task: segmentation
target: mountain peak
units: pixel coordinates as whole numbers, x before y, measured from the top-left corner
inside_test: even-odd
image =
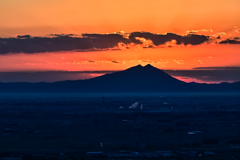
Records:
[[[134,67],[140,67],[140,68],[144,67],[140,64]]]
[[[150,64],[148,64],[144,66],[143,67],[140,63],[139,65],[137,65],[130,68],[156,68]]]
[[[127,69],[127,70],[131,70],[132,72],[132,70],[137,71],[142,71],[140,72],[145,71],[146,71],[155,70],[153,71],[157,70],[161,70],[155,67],[150,64],[148,64],[144,66],[143,67],[140,63],[139,65],[135,66],[132,67]]]
[[[151,68],[149,67],[154,68],[156,68],[150,64],[146,64],[148,65],[144,66],[144,68]]]
[[[139,64],[140,65],[134,66],[133,67],[126,69],[129,70],[139,70],[143,68],[143,66]]]

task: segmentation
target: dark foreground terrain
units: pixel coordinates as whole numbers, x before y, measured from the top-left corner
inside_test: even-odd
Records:
[[[235,93],[227,94],[160,94],[100,94],[96,95],[72,94],[0,94],[0,159],[15,159],[48,160],[67,159],[71,160],[84,159],[179,159],[185,160],[196,159],[236,160],[240,158],[240,94]]]

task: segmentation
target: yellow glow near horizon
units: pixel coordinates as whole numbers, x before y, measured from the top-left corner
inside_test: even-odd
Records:
[[[52,70],[73,71],[96,70],[122,70],[130,67],[135,65],[142,64],[142,65],[151,64],[156,67],[162,69],[191,69],[195,67],[232,66],[240,66],[239,62],[240,56],[240,45],[208,45],[204,46],[198,45],[200,46],[196,46],[165,48],[158,48],[138,50],[131,49],[127,50],[111,51],[104,51],[82,52],[62,52],[50,53],[28,54],[16,54],[0,55],[0,71],[8,72],[9,71],[43,71]]]

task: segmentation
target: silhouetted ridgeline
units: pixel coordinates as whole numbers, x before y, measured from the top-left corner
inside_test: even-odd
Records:
[[[133,67],[126,70],[104,75],[102,76],[86,80],[65,81],[50,83],[40,82],[42,83],[0,83],[0,92],[230,92],[240,92],[240,82],[232,83],[210,84],[186,83],[182,81],[176,79],[161,70],[149,65],[144,66],[139,65],[134,67]]]

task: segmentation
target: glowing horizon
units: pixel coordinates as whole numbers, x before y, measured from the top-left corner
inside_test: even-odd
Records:
[[[23,2],[19,0],[2,0],[0,3],[1,14],[0,19],[1,24],[0,29],[0,72],[56,71],[123,70],[139,64],[145,65],[150,64],[158,68],[166,70],[191,70],[197,67],[240,67],[240,1],[236,0],[224,1],[206,0],[195,2],[188,0],[181,1],[175,0],[168,1],[166,0],[161,1],[155,0],[148,2],[144,0],[134,1],[123,0],[119,1],[101,0],[79,1],[75,0],[65,1],[61,0],[57,1],[51,0],[34,1],[30,0]],[[92,32],[96,34],[94,38]],[[161,37],[158,35],[166,35]]]

